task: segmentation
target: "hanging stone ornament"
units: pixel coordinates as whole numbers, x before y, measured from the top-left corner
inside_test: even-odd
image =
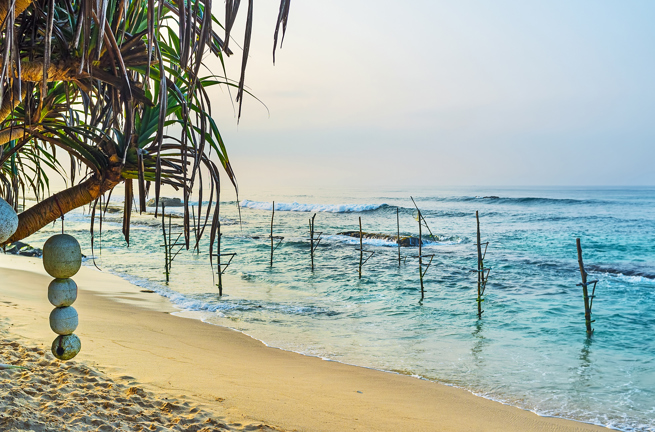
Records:
[[[54,356],[61,360],[69,360],[73,358],[78,354],[81,349],[81,340],[74,334],[69,335],[62,335],[58,337],[54,340],[52,345],[51,350]]]
[[[14,234],[18,226],[18,216],[14,210],[4,199],[0,198],[0,244],[4,243],[7,240]]]
[[[81,266],[81,249],[79,244],[75,238],[67,234],[58,234],[49,238],[44,245],[43,250],[43,262],[45,270],[52,276],[59,279],[70,278],[78,272]]]
[[[54,356],[61,360],[69,360],[76,356],[81,349],[81,340],[73,333],[78,325],[78,315],[76,310],[71,306],[77,298],[77,285],[70,277],[74,276],[79,270],[81,266],[81,247],[74,237],[63,233],[53,236],[47,240],[43,248],[43,264],[46,272],[56,278],[48,285],[48,300],[56,307],[51,313],[49,319],[51,330],[60,335],[53,342],[51,350]]]
[[[70,335],[75,331],[78,325],[78,316],[77,311],[72,307],[69,306],[65,307],[59,307],[54,309],[51,313],[49,318],[51,330],[60,335]]]
[[[64,307],[72,305],[75,301],[77,297],[77,285],[71,278],[67,278],[65,279],[55,279],[49,284],[48,291],[48,298],[51,304],[56,307]]]

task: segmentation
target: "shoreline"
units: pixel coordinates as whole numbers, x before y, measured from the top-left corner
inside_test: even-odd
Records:
[[[156,299],[118,276],[83,267],[73,279],[78,283],[80,294],[75,306],[80,315],[80,325],[76,333],[82,339],[82,352],[73,360],[96,365],[110,376],[129,375],[146,387],[164,393],[184,393],[229,418],[272,424],[288,430],[327,431],[356,430],[396,431],[401,430],[578,431],[610,430],[604,427],[553,417],[543,417],[528,411],[478,396],[464,389],[398,373],[357,366],[274,348],[240,331],[172,313],[181,311],[158,293]],[[51,278],[46,275],[39,259],[0,255],[0,280],[13,282],[0,285],[0,299],[19,305],[4,312],[12,323],[11,333],[48,347],[55,335],[49,329],[47,318],[52,307],[45,296],[46,288]]]

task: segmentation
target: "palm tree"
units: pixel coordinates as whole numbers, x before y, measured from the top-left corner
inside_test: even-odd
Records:
[[[219,167],[209,158],[214,154],[234,187],[237,183],[219,130],[211,116],[211,102],[206,91],[209,86],[221,85],[235,88],[240,114],[244,90],[244,78],[251,36],[253,0],[249,0],[239,83],[224,76],[204,75],[203,56],[209,52],[223,61],[232,53],[228,46],[240,0],[227,0],[223,26],[212,16],[212,0],[0,0],[0,99],[0,195],[16,209],[27,193],[35,194],[38,203],[20,213],[18,230],[7,242],[23,239],[71,210],[89,204],[95,209],[99,200],[121,183],[125,186],[123,233],[129,245],[130,216],[136,188],[138,192],[140,211],[145,211],[147,193],[153,184],[155,198],[158,203],[161,185],[169,185],[183,192],[185,237],[189,248],[189,197],[194,190],[198,193],[198,216],[202,210],[203,180],[210,185],[209,204],[205,210],[203,229],[211,218],[210,243],[214,243],[219,212],[211,212],[212,202],[217,202],[220,188]],[[70,188],[49,196],[48,168],[63,175],[62,152],[70,159]],[[273,60],[280,26],[284,37],[290,0],[281,0],[274,37]],[[175,135],[166,135],[167,128],[180,131]],[[219,37],[215,27],[224,32],[224,38]]]

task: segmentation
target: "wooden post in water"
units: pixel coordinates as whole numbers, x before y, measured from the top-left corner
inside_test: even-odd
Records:
[[[312,272],[314,269],[314,265],[313,254],[314,250],[313,243],[313,217],[309,219],[310,240],[310,248],[311,266]]]
[[[273,200],[272,205],[271,228],[270,233],[271,248],[270,257],[270,265],[272,268],[273,264],[274,242],[273,233],[274,216],[275,208],[275,204]]]
[[[162,202],[162,230],[164,243],[165,257],[165,270],[166,282],[169,282],[169,251],[166,232],[165,219],[165,207]]]
[[[321,241],[321,237],[324,232],[319,232],[315,231],[315,222],[316,212],[309,221],[310,235],[310,248],[311,262],[311,266],[312,272],[314,269],[314,253]],[[314,237],[315,233],[317,235],[315,243]]]
[[[221,244],[222,234],[220,231],[220,220],[217,225],[217,238],[216,242],[217,246],[217,254],[218,278],[218,282],[217,286],[219,290],[219,296],[222,296],[223,292],[222,280],[222,276],[230,265],[232,261],[236,255],[236,253],[221,253]],[[230,258],[224,263],[221,262],[222,255]]]
[[[164,247],[165,253],[165,268],[166,282],[169,282],[171,271],[173,261],[180,252],[185,244],[180,244],[179,241],[183,233],[179,233],[174,241],[172,238],[173,237],[172,228],[172,215],[168,214],[168,233],[166,228],[165,207],[162,203],[162,232],[164,244],[159,247]],[[174,254],[173,252],[173,248],[180,246]]]
[[[216,244],[217,252],[216,250],[217,263],[218,281],[217,286],[219,290],[219,296],[223,295],[222,275],[223,275],[233,260],[237,253],[222,253],[222,249],[221,240],[222,242],[221,224],[219,215],[220,207],[220,188],[218,189],[216,200],[216,207],[214,216],[217,222],[216,239]],[[220,262],[223,256],[229,257],[225,263]]]
[[[587,278],[587,274],[584,268],[580,238],[577,238],[576,241],[578,260],[582,283],[577,285],[582,286],[584,299],[585,315],[586,331],[589,337],[593,332],[591,325],[594,321],[591,318],[591,314],[593,301],[597,280],[588,282]],[[588,285],[592,283],[595,285],[591,296],[588,295]]]
[[[310,248],[311,266],[312,272],[314,269],[314,252],[315,248],[314,243],[314,230],[316,213],[309,219],[310,239]]]
[[[363,256],[363,239],[362,228],[361,215],[359,218],[359,228],[360,248],[360,252],[359,273],[359,278],[360,280],[362,276]]]
[[[420,210],[416,210],[418,211],[419,235],[419,252],[418,256],[419,262],[419,272],[420,276],[421,294],[421,302],[424,298],[424,286],[423,277],[424,273],[422,267],[423,269],[422,254],[422,216]]]
[[[398,264],[400,268],[401,262],[401,252],[400,247],[401,249],[400,240],[399,220],[399,209],[397,206],[397,234],[398,254]]]
[[[194,248],[197,254],[199,254],[199,236],[200,220],[201,216],[200,213],[198,217],[198,221],[196,224],[195,211],[193,205],[191,208],[192,212],[193,226],[195,239],[196,241],[194,247]]]
[[[484,273],[484,268],[482,252],[481,247],[481,242],[480,227],[479,214],[476,210],[477,236],[477,254],[478,258],[477,273],[477,292],[478,314],[479,319],[481,319],[483,311],[481,306],[482,304],[482,296]]]
[[[418,213],[418,215],[419,223],[423,223],[426,227],[428,230],[430,238],[434,241],[438,241],[438,237],[434,236],[427,222],[423,217],[416,203],[413,198],[413,197],[410,196],[413,202]]]
[[[223,287],[222,286],[222,273],[223,275],[221,260],[221,240],[222,234],[220,228],[220,219],[217,223],[217,256],[218,278],[218,282],[219,296],[222,296]]]

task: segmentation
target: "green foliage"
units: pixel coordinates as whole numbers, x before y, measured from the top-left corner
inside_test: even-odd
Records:
[[[185,239],[189,245],[189,196],[195,189],[202,198],[203,179],[210,184],[210,204],[206,210],[205,221],[210,217],[212,200],[217,200],[220,187],[219,168],[209,157],[214,155],[235,188],[237,184],[219,129],[211,116],[211,103],[206,90],[213,85],[235,87],[239,103],[245,90],[243,82],[252,25],[252,0],[249,0],[241,75],[238,85],[224,76],[204,75],[203,56],[210,53],[218,57],[222,64],[231,51],[213,29],[215,24],[221,25],[212,14],[211,0],[39,0],[35,1],[17,0],[15,10],[0,13],[0,53],[1,72],[0,161],[0,195],[16,207],[25,194],[35,194],[38,201],[46,197],[49,189],[48,169],[65,175],[57,154],[66,153],[70,159],[70,181],[92,177],[103,178],[109,170],[118,168],[126,185],[124,234],[129,243],[129,214],[133,197],[132,181],[138,184],[141,211],[145,210],[145,198],[152,182],[157,201],[162,183],[183,191],[185,206]],[[226,5],[225,41],[235,20],[239,3],[228,0]],[[282,0],[275,33],[275,46],[279,27],[286,28],[289,0]],[[213,243],[219,213],[214,211],[211,233]]]

